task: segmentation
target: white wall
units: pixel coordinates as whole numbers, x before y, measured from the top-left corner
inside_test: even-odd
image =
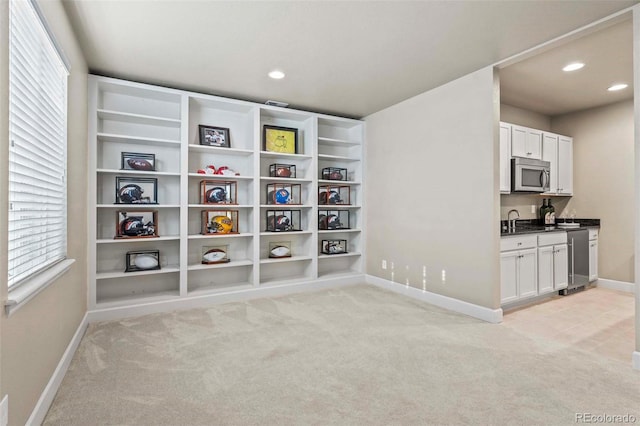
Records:
[[[554,132],[574,136],[574,195],[565,207],[569,210],[575,209],[577,216],[583,218],[601,218],[601,226],[599,238],[599,275],[603,278],[628,282],[634,282],[634,236],[632,231],[634,219],[634,121],[633,100],[551,118]]]
[[[412,286],[422,288],[422,267],[427,266],[427,290],[491,308],[499,308],[499,243],[498,138],[499,96],[493,68],[488,67],[366,117],[367,129],[367,196],[366,204],[367,226],[367,273],[382,278],[391,279],[390,270],[381,270],[381,259],[395,263],[395,280],[404,284],[408,278]],[[446,269],[446,283],[441,283],[441,272]]]
[[[520,108],[505,104],[501,104],[500,109],[500,121],[541,130],[551,131],[551,117],[538,113]]]
[[[71,72],[68,82],[68,187],[68,256],[77,259],[72,269],[10,317],[0,314],[0,397],[9,394],[9,425],[25,424],[83,317],[86,311],[86,215],[87,75],[87,66],[68,21],[60,0],[40,0],[40,5],[50,26],[71,64]],[[7,277],[7,260],[8,162],[8,1],[0,1],[0,105],[0,146],[4,150],[0,156],[0,254],[0,276]],[[0,300],[7,300],[6,280],[0,280]]]

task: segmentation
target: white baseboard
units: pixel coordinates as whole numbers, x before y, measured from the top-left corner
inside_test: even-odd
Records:
[[[76,331],[65,351],[55,370],[26,423],[27,426],[35,425],[41,425],[61,384],[73,357],[79,345],[88,325],[88,317],[86,313]]]
[[[365,274],[313,280],[277,285],[263,285],[259,287],[225,291],[205,295],[191,296],[169,300],[93,310],[88,312],[88,323],[100,321],[115,320],[168,311],[198,308],[205,308],[217,304],[223,303],[244,301],[258,298],[283,296],[289,294],[360,284],[365,282]]]
[[[498,323],[502,322],[503,312],[501,308],[495,309],[488,308],[446,296],[393,282],[388,280],[370,275],[366,275],[366,279],[367,283],[425,302],[439,307],[492,323]]]
[[[633,283],[600,278],[596,282],[596,286],[599,287],[621,291],[631,293],[635,293],[635,284]]]
[[[632,365],[635,370],[640,370],[640,351],[634,351],[632,357]]]

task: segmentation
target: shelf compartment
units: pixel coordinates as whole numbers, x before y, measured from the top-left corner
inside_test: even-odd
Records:
[[[97,204],[96,208],[103,209],[109,209],[113,208],[120,209],[132,209],[130,210],[139,209],[146,209],[144,210],[152,209],[165,208],[163,209],[170,208],[178,208],[181,206],[177,204],[117,204]]]
[[[353,181],[331,180],[319,179],[317,184],[332,185],[361,185],[361,182]]]
[[[253,233],[240,233],[238,234],[232,234],[212,235],[192,234],[188,236],[188,239],[191,240],[208,239],[215,240],[226,238],[244,238],[253,237]]]
[[[141,196],[149,197],[153,200],[155,195],[157,197],[156,201],[162,204],[177,205],[180,201],[180,179],[179,175],[160,175],[154,176],[153,174],[145,175],[145,177],[123,173],[113,176],[109,174],[97,174],[96,187],[97,204],[102,205],[113,202],[115,205],[116,199],[116,183],[120,177],[124,177],[133,184],[138,184],[147,191]],[[139,203],[131,204],[119,203],[120,208],[127,209],[133,205],[145,205],[149,208],[153,208],[156,204],[148,203]],[[146,183],[132,182],[135,180],[145,181],[150,178],[156,181],[155,191],[151,192],[154,183]]]
[[[105,280],[117,278],[121,278],[136,277],[150,275],[169,274],[179,272],[179,268],[176,265],[172,266],[162,267],[161,269],[145,271],[130,272],[118,271],[112,271],[96,272],[96,280]]]
[[[340,255],[325,255],[319,256],[318,269],[318,274],[319,278],[336,277],[350,275],[357,273],[362,273],[362,256],[357,252]]]
[[[151,177],[158,176],[172,176],[179,177],[180,173],[165,172],[149,171],[123,170],[117,169],[98,169],[95,171],[99,174],[117,174],[126,175],[147,176]]]
[[[308,280],[312,279],[312,267],[313,263],[311,257],[305,258],[295,261],[283,262],[281,258],[279,262],[269,262],[261,263],[260,268],[260,285],[281,284],[302,280]]]
[[[200,133],[199,126],[229,128],[229,137],[230,147],[221,149],[236,149],[240,151],[246,150],[252,153],[254,136],[254,123],[256,107],[246,102],[203,96],[189,96],[189,146],[200,146]]]
[[[236,261],[232,260],[226,263],[210,264],[192,264],[187,267],[189,271],[201,270],[212,269],[225,268],[229,268],[245,266],[249,266],[253,265],[253,262],[249,260],[240,260]]]
[[[277,235],[275,236],[288,235],[301,235],[310,234],[313,232],[304,230],[302,231],[291,231],[271,232],[261,232],[260,235],[263,236],[272,236]]]
[[[361,159],[348,156],[333,155],[325,154],[318,154],[318,160],[335,161],[353,162],[357,162],[361,161]]]
[[[246,180],[248,181],[253,180],[253,176],[246,176],[240,175],[234,176],[212,175],[197,173],[191,173],[191,172],[187,174],[189,178],[197,178],[205,180],[208,179],[214,179],[237,180]]]
[[[152,274],[149,272],[161,272],[159,271],[153,271],[132,273],[128,273],[125,277],[119,276],[106,277],[98,280],[96,287],[96,302],[101,305],[109,303],[116,304],[120,303],[131,304],[148,302],[152,300],[162,300],[179,296],[179,271],[176,267],[175,269],[161,274]]]
[[[318,139],[318,143],[321,144],[332,146],[336,146],[340,147],[347,146],[355,146],[360,145],[360,142],[356,141],[339,139],[319,136]]]
[[[139,84],[121,80],[101,78],[97,85],[98,92],[97,109],[105,111],[112,111],[125,114],[149,116],[161,118],[168,120],[180,120],[181,116],[181,95],[169,89],[159,88],[143,88]]]
[[[189,151],[192,152],[208,153],[220,155],[221,154],[227,155],[248,156],[252,155],[254,152],[253,150],[245,149],[233,148],[217,147],[205,145],[193,144],[189,144]]]
[[[102,110],[98,110],[97,134],[121,135],[129,135],[133,137],[159,139],[175,141],[179,141],[181,137],[181,122],[178,120],[157,118],[152,116],[111,111]]]
[[[293,154],[281,153],[266,151],[260,151],[260,154],[262,158],[276,159],[281,158],[292,159],[312,159],[312,155],[298,154]]]
[[[319,234],[330,233],[356,233],[361,232],[361,229],[338,229],[334,230],[319,230],[318,232]]]
[[[307,261],[312,259],[312,257],[308,256],[290,256],[292,257],[273,258],[269,258],[261,259],[260,262],[262,264],[268,264],[277,263],[288,262]]]
[[[253,265],[250,263],[246,265],[238,265],[235,267],[214,267],[216,272],[212,272],[212,265],[207,268],[188,270],[188,295],[242,288],[248,288],[253,281]]]
[[[146,242],[169,241],[179,240],[181,236],[177,235],[171,235],[167,236],[163,236],[151,238],[139,238],[107,239],[99,239],[95,242],[98,244],[110,244],[129,243],[142,242]]]
[[[181,142],[178,140],[174,140],[159,138],[143,137],[132,135],[111,134],[105,133],[98,133],[96,138],[100,141],[106,142],[134,144],[147,145],[174,145],[179,146]]]
[[[134,123],[160,126],[174,128],[181,128],[181,120],[148,115],[130,113],[126,112],[112,110],[98,109],[97,112],[98,118],[104,120],[118,121]]]
[[[261,176],[261,181],[266,183],[268,182],[289,183],[287,182],[296,183],[309,183],[313,181],[311,179],[295,178],[270,177],[267,177]]]

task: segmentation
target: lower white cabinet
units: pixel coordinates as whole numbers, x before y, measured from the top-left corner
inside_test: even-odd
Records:
[[[568,253],[566,244],[560,245],[551,245],[538,248],[538,294],[544,294],[566,288],[568,284]]]
[[[560,290],[566,288],[568,284],[568,263],[567,232],[554,232],[553,233],[533,234],[501,237],[501,304],[506,304],[520,300]]]
[[[589,282],[592,282],[598,279],[598,229],[590,229],[589,232]]]

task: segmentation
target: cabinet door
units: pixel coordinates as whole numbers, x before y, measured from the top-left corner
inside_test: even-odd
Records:
[[[552,246],[538,247],[538,294],[544,294],[553,291],[554,287],[554,247]]]
[[[541,159],[542,155],[542,133],[540,130],[532,129],[527,129],[527,141],[526,145],[527,151],[527,157],[537,159]]]
[[[511,189],[511,125],[504,123],[500,123],[500,192],[509,193]]]
[[[518,251],[511,251],[509,252],[503,252],[500,254],[501,272],[501,302],[502,304],[514,301],[518,299],[517,277],[518,275],[517,271]]]
[[[518,280],[519,298],[531,297],[537,295],[537,269],[536,267],[537,249],[533,249],[523,250],[519,251],[518,266]]]
[[[566,288],[568,285],[568,247],[566,244],[554,246],[554,290],[558,290]]]
[[[593,240],[589,242],[589,282],[592,282],[598,279],[598,240]]]
[[[557,186],[559,194],[572,195],[573,191],[573,151],[572,147],[573,143],[572,138],[561,136],[558,139],[558,179]]]
[[[511,140],[511,155],[518,157],[527,157],[527,133],[528,129],[520,126],[512,125]]]
[[[542,153],[542,160],[550,162],[550,184],[548,193],[552,193],[554,194],[558,192],[558,136],[554,134],[545,133],[543,134]]]

